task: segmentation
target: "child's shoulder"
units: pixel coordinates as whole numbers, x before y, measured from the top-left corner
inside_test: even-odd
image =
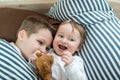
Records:
[[[83,62],[83,60],[81,56],[75,55],[74,58],[75,61],[79,61]]]
[[[3,51],[4,50],[9,50],[7,49],[11,50],[14,50],[12,44],[11,46],[10,42],[4,39],[0,39],[0,45]]]
[[[9,44],[9,42],[4,39],[0,39],[0,45],[5,44]]]

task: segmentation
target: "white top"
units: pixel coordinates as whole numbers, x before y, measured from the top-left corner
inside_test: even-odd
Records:
[[[54,57],[54,62],[52,68],[52,77],[53,79],[51,80],[87,80],[87,78],[84,68],[84,63],[81,57],[79,56],[74,56],[74,60],[73,61],[70,65],[66,66],[64,66],[64,62],[62,60],[61,62],[61,57],[55,54],[53,50],[49,53]]]

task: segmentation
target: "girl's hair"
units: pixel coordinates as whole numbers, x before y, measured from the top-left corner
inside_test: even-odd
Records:
[[[74,29],[77,29],[79,31],[80,37],[80,43],[78,49],[80,50],[82,47],[86,37],[86,33],[82,25],[81,25],[74,21],[70,21],[68,20],[63,22],[59,25],[65,25],[63,24],[70,23],[72,26],[74,32]]]
[[[17,35],[19,31],[24,30],[27,32],[28,37],[33,33],[37,33],[39,29],[40,30],[42,28],[47,29],[52,33],[53,37],[54,37],[56,30],[52,25],[45,20],[39,16],[28,16],[22,23],[19,29],[18,30]]]

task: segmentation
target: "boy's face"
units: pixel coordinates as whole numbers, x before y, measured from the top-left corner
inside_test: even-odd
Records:
[[[24,35],[22,37],[22,41],[20,45],[21,45],[20,49],[21,47],[21,51],[24,57],[28,60],[33,54],[34,53],[36,52],[34,51],[40,50],[42,52],[47,53],[47,52],[49,49],[51,45],[53,39],[52,35],[50,31],[46,29],[41,29],[36,33],[32,34],[28,37],[25,31],[24,30]]]
[[[56,34],[53,42],[53,46],[55,51],[58,55],[62,55],[63,53],[67,51],[71,53],[72,54],[74,54],[75,51],[78,50],[78,47],[80,43],[80,35],[78,30],[74,28],[74,30],[71,25],[72,24],[66,23],[68,24],[64,24],[60,26]]]

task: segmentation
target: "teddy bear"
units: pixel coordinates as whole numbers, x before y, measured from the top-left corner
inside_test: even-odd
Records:
[[[52,66],[54,60],[52,55],[50,55],[42,53],[38,53],[36,54],[38,58],[37,58],[35,63],[36,65],[36,67],[38,71],[38,73],[42,79],[43,80],[52,80],[52,68],[51,70]]]

